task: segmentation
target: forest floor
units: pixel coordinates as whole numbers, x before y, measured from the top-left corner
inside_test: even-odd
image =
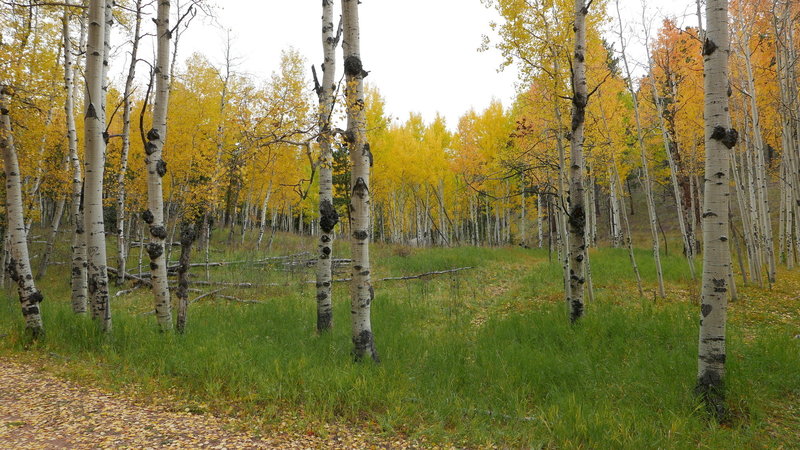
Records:
[[[112,294],[113,333],[103,335],[89,317],[76,317],[70,309],[69,265],[54,265],[38,285],[44,293],[45,339],[33,344],[26,338],[17,300],[10,288],[0,306],[0,408],[0,448],[53,446],[130,447],[198,446],[401,447],[412,446],[546,448],[800,448],[800,271],[781,270],[773,287],[740,286],[738,300],[729,303],[727,397],[731,419],[721,427],[708,417],[694,392],[697,358],[699,281],[691,279],[685,259],[674,251],[662,256],[667,297],[658,298],[652,254],[647,248],[635,251],[645,291],[640,296],[626,250],[603,248],[590,252],[595,296],[578,326],[570,326],[563,300],[562,267],[545,249],[457,247],[428,249],[376,244],[373,250],[375,283],[373,323],[382,364],[352,364],[348,284],[334,284],[334,331],[319,336],[315,331],[313,254],[316,244],[311,238],[278,234],[271,250],[255,249],[254,239],[228,246],[222,231],[214,238],[209,261],[227,263],[192,269],[195,303],[191,305],[187,333],[160,333],[152,313],[152,296],[146,288],[114,287]],[[53,261],[69,261],[68,243],[63,243]],[[337,246],[337,258],[348,258],[350,247],[344,241]],[[133,249],[128,267],[137,274],[137,250]],[[336,278],[346,278],[350,267],[338,264]],[[420,274],[460,268],[465,270],[415,277]]]
[[[113,393],[85,386],[48,373],[43,365],[28,360],[23,364],[0,356],[0,379],[4,380],[0,394],[0,448],[36,449],[67,448],[323,448],[413,448],[418,446],[400,438],[389,441],[352,429],[327,425],[322,433],[309,429],[305,432],[275,430],[268,436],[240,432],[232,419],[201,413],[191,408],[176,410],[174,405],[147,403],[122,393]]]

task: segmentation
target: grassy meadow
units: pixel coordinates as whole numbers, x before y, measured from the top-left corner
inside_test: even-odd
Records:
[[[112,298],[113,334],[101,335],[88,317],[74,317],[69,306],[68,265],[52,266],[41,283],[46,339],[27,347],[15,290],[8,289],[0,310],[0,353],[44,363],[51,370],[71,378],[152,399],[168,394],[177,409],[239,416],[243,427],[264,434],[285,425],[324,434],[323,423],[342,423],[374,433],[409,436],[427,443],[473,447],[492,445],[537,448],[798,448],[800,437],[800,274],[783,272],[772,291],[740,286],[738,300],[730,305],[727,392],[732,421],[716,426],[694,395],[699,314],[697,282],[691,281],[684,257],[673,253],[663,259],[668,298],[655,299],[655,274],[649,250],[636,253],[647,295],[640,298],[625,249],[592,250],[595,297],[578,325],[570,326],[562,296],[561,268],[555,256],[551,264],[546,250],[515,248],[416,249],[375,244],[373,275],[378,278],[463,267],[474,269],[422,279],[376,282],[372,323],[382,364],[353,364],[350,353],[348,284],[336,283],[334,332],[320,336],[315,333],[315,300],[312,268],[243,264],[209,268],[212,281],[273,283],[277,286],[224,289],[221,294],[264,303],[247,304],[208,296],[191,305],[186,335],[159,333],[146,288]],[[315,239],[278,234],[270,253],[256,252],[250,242],[228,249],[222,231],[215,239],[210,261],[242,261],[316,250]],[[337,256],[347,258],[348,243],[336,242]],[[205,280],[204,268],[192,268],[197,280]],[[65,246],[53,260],[69,261]],[[135,269],[138,249],[131,249],[131,270]],[[196,286],[207,293],[219,287]]]

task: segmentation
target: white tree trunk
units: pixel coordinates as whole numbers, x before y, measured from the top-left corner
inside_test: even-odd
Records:
[[[104,0],[92,0],[90,4],[86,62],[85,139],[84,223],[86,233],[88,261],[88,292],[93,318],[101,322],[101,328],[108,333],[111,329],[111,316],[109,304],[105,233],[103,215],[103,177],[105,158],[105,108],[103,95],[105,7]]]
[[[588,103],[588,92],[586,76],[586,16],[588,12],[585,0],[575,0],[575,20],[573,28],[575,35],[572,86],[573,92],[572,107],[570,165],[569,176],[570,180],[568,213],[569,237],[569,289],[567,293],[571,321],[576,322],[584,313],[584,298],[586,247],[586,216],[584,184],[584,157],[583,153],[585,117]]]
[[[72,234],[71,251],[71,300],[73,312],[80,314],[87,312],[87,261],[86,244],[83,219],[83,181],[80,158],[78,152],[78,140],[75,119],[75,93],[77,84],[74,80],[75,72],[75,63],[72,57],[73,48],[70,43],[69,20],[69,11],[65,10],[62,20],[63,33],[64,57],[65,114],[70,165],[72,170],[71,195],[71,214],[75,229]]]
[[[126,178],[131,137],[131,117],[133,86],[135,77],[141,31],[142,11],[142,0],[136,0],[135,7],[136,14],[132,41],[131,56],[123,96],[123,117],[122,146],[120,167],[117,179],[118,192],[116,216],[118,249],[117,262],[118,272],[117,285],[122,285],[125,281],[127,253],[127,247],[125,227],[126,215]]]
[[[366,117],[364,107],[364,95],[363,80],[367,73],[364,69],[360,53],[359,0],[343,0],[343,13],[344,35],[343,47],[346,82],[347,125],[346,140],[350,153],[352,165],[351,188],[351,207],[352,260],[351,306],[353,353],[356,360],[367,358],[379,361],[371,325],[370,307],[374,297],[374,292],[371,282],[371,269],[369,249],[371,227],[370,222],[370,173],[372,158],[369,144],[366,140]]]
[[[642,167],[642,172],[644,179],[642,183],[645,193],[649,219],[652,241],[653,254],[656,268],[658,283],[658,293],[661,298],[665,297],[665,293],[660,255],[660,245],[657,227],[657,218],[652,190],[652,184],[649,172],[649,164],[647,158],[643,132],[638,104],[637,93],[633,85],[633,81],[627,58],[625,49],[626,45],[623,38],[624,34],[619,7],[619,0],[617,0],[617,9],[620,26],[621,54],[626,74],[627,82],[627,86],[631,94],[635,120]]]
[[[12,280],[16,282],[23,316],[26,323],[26,329],[35,340],[44,334],[40,308],[43,296],[36,288],[32,275],[28,251],[23,210],[21,179],[9,113],[9,98],[11,94],[11,88],[4,86],[0,86],[0,147],[4,161],[6,193],[7,234],[8,238],[7,243],[10,258],[7,262],[7,269]]]
[[[164,208],[162,179],[167,170],[166,162],[161,158],[167,131],[167,111],[169,96],[170,41],[171,37],[169,22],[170,0],[159,0],[156,23],[157,49],[157,58],[155,67],[156,87],[153,108],[153,120],[152,127],[147,134],[146,155],[148,202],[148,209],[143,215],[144,221],[149,225],[150,241],[147,247],[147,252],[150,259],[151,278],[157,321],[162,331],[171,330],[173,326],[165,256],[165,240],[167,236],[166,225],[164,221]]]
[[[704,241],[701,321],[699,339],[697,389],[719,419],[725,415],[724,399],[726,319],[729,284],[730,259],[729,234],[729,153],[736,143],[739,134],[730,127],[730,118],[728,110],[728,62],[729,52],[727,0],[708,0],[706,10],[708,28],[703,48],[705,87],[705,137],[706,153],[703,213],[703,237]]]
[[[340,218],[333,204],[333,163],[331,119],[335,102],[336,88],[336,49],[339,39],[339,31],[334,25],[333,0],[322,0],[322,43],[324,55],[324,62],[322,66],[323,76],[321,84],[316,86],[319,101],[318,124],[320,132],[318,140],[321,151],[319,162],[319,183],[320,195],[319,199],[320,231],[316,272],[317,332],[324,332],[333,328],[332,279],[332,266],[333,244],[335,237],[334,229]]]

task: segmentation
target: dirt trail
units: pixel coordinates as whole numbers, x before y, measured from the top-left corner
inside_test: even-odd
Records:
[[[207,414],[201,415],[169,411],[162,406],[144,405],[122,395],[84,387],[52,375],[42,370],[0,357],[0,448],[29,449],[60,448],[319,448],[405,448],[414,447],[411,443],[401,440],[379,442],[364,434],[332,427],[326,430],[324,439],[313,432],[306,434],[276,433],[267,437],[258,437],[229,431],[231,421]]]

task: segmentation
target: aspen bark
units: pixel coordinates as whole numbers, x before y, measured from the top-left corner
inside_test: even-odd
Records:
[[[178,308],[176,330],[180,333],[184,333],[186,326],[188,315],[189,299],[188,301],[189,278],[188,274],[190,266],[191,251],[197,236],[197,232],[195,223],[185,222],[182,226],[180,239],[181,247],[181,254],[179,259],[178,274],[178,287],[176,293],[178,300]]]
[[[370,358],[377,363],[379,359],[371,326],[370,307],[374,297],[374,292],[371,282],[371,269],[369,249],[371,224],[370,172],[372,160],[372,155],[369,144],[366,140],[366,122],[363,80],[368,73],[364,70],[360,52],[359,0],[343,0],[343,13],[344,35],[343,47],[346,82],[347,129],[346,138],[352,164],[351,189],[351,208],[352,260],[351,306],[353,353],[356,360]]]
[[[16,283],[23,316],[26,323],[26,330],[34,340],[44,335],[44,331],[40,308],[43,296],[36,288],[32,275],[27,244],[27,236],[23,214],[23,205],[21,179],[9,112],[9,98],[12,94],[11,88],[6,86],[0,86],[0,149],[2,153],[4,163],[6,192],[7,238],[6,242],[10,258],[7,262],[7,269],[12,280]]]
[[[726,322],[730,266],[729,227],[729,152],[736,144],[739,135],[730,125],[728,90],[728,65],[729,49],[727,0],[708,0],[706,8],[707,30],[703,47],[705,88],[705,136],[706,154],[703,211],[703,237],[704,241],[701,319],[699,338],[697,390],[719,420],[725,417],[724,392],[726,348]]]
[[[167,173],[167,164],[162,158],[163,147],[167,132],[167,111],[169,96],[169,69],[171,32],[169,24],[170,0],[158,0],[158,6],[156,23],[157,45],[157,56],[155,68],[156,88],[153,109],[153,126],[147,133],[147,143],[145,147],[147,172],[148,208],[143,214],[143,220],[149,225],[150,241],[147,247],[147,252],[150,259],[151,278],[157,321],[162,331],[172,330],[172,316],[165,255],[165,240],[167,236],[166,225],[164,221],[164,210],[162,178]]]
[[[774,283],[776,272],[776,261],[772,225],[771,210],[768,199],[768,180],[766,172],[766,162],[764,156],[765,150],[761,130],[760,114],[757,102],[757,96],[749,46],[749,36],[745,36],[743,56],[744,57],[750,103],[750,112],[755,160],[754,168],[755,184],[755,191],[758,202],[757,212],[760,228],[761,246],[764,248],[768,271],[768,280]]]
[[[619,0],[616,3],[619,20],[620,28],[619,34],[622,46],[621,53],[627,79],[627,86],[631,94],[635,120],[642,167],[642,172],[644,179],[642,183],[645,193],[651,233],[653,253],[656,268],[658,283],[658,293],[661,298],[665,297],[665,292],[660,254],[660,245],[657,227],[657,218],[652,190],[652,184],[649,172],[649,164],[647,159],[646,150],[642,128],[637,93],[633,85],[633,81],[627,58],[623,37],[624,33],[621,16],[619,9]]]
[[[587,85],[585,56],[586,48],[586,17],[588,13],[586,0],[575,0],[575,20],[574,24],[575,38],[572,85],[573,90],[570,153],[568,223],[569,227],[569,289],[566,294],[570,312],[570,319],[574,324],[584,313],[585,260],[587,252],[585,231],[586,223],[586,215],[584,185],[584,158],[583,154],[585,118],[589,97]]]
[[[72,46],[70,42],[69,19],[69,10],[65,9],[62,19],[64,53],[63,54],[64,60],[65,116],[67,131],[66,135],[69,151],[69,159],[72,172],[71,192],[70,196],[71,206],[70,213],[73,220],[75,229],[72,234],[71,251],[71,301],[73,312],[80,314],[87,312],[87,293],[88,289],[87,272],[87,256],[83,217],[83,179],[80,160],[78,152],[78,140],[75,119],[75,98],[76,84],[74,80],[75,72],[75,63],[72,56]]]
[[[673,156],[673,151],[678,154],[677,136],[671,135],[666,125],[664,114],[663,100],[659,94],[654,76],[649,76],[653,99],[655,105],[661,131],[664,146],[670,171],[670,178],[673,189],[673,195],[675,199],[677,212],[677,216],[684,247],[684,253],[687,260],[690,271],[691,278],[695,279],[694,249],[686,222],[686,207],[684,204],[678,177],[679,168],[676,159],[679,156]],[[653,73],[653,65],[649,50],[650,46],[649,41],[649,31],[646,30],[645,34],[646,40],[646,48],[648,52],[648,67],[649,73]]]
[[[105,109],[103,92],[105,16],[105,4],[103,0],[90,1],[86,64],[85,137],[84,224],[86,233],[88,264],[87,276],[88,280],[88,292],[93,318],[99,321],[103,330],[107,332],[111,331],[111,315],[109,301],[105,233],[103,214],[103,177],[106,145],[105,138]]]
[[[65,208],[66,197],[61,195],[57,202],[55,211],[54,212],[51,225],[48,231],[48,237],[46,241],[46,246],[42,254],[41,259],[35,278],[37,280],[41,279],[45,274],[56,243],[57,236]]]
[[[333,204],[333,163],[331,119],[334,107],[336,88],[336,49],[339,39],[339,31],[333,24],[333,0],[322,0],[322,44],[324,55],[324,62],[322,66],[323,78],[321,84],[316,86],[319,102],[318,124],[319,128],[319,143],[321,151],[319,159],[319,187],[320,191],[319,204],[320,224],[319,251],[316,270],[317,332],[329,331],[333,325],[332,282],[332,263],[333,245],[335,236],[334,229],[339,220],[339,216]]]
[[[126,178],[131,137],[131,119],[133,84],[135,78],[139,44],[141,35],[142,9],[142,0],[136,0],[135,7],[136,14],[132,41],[131,56],[123,94],[123,116],[122,145],[120,167],[117,179],[118,186],[116,227],[118,247],[117,264],[118,272],[117,285],[122,285],[125,281],[127,253],[127,248],[125,227],[126,213]]]

